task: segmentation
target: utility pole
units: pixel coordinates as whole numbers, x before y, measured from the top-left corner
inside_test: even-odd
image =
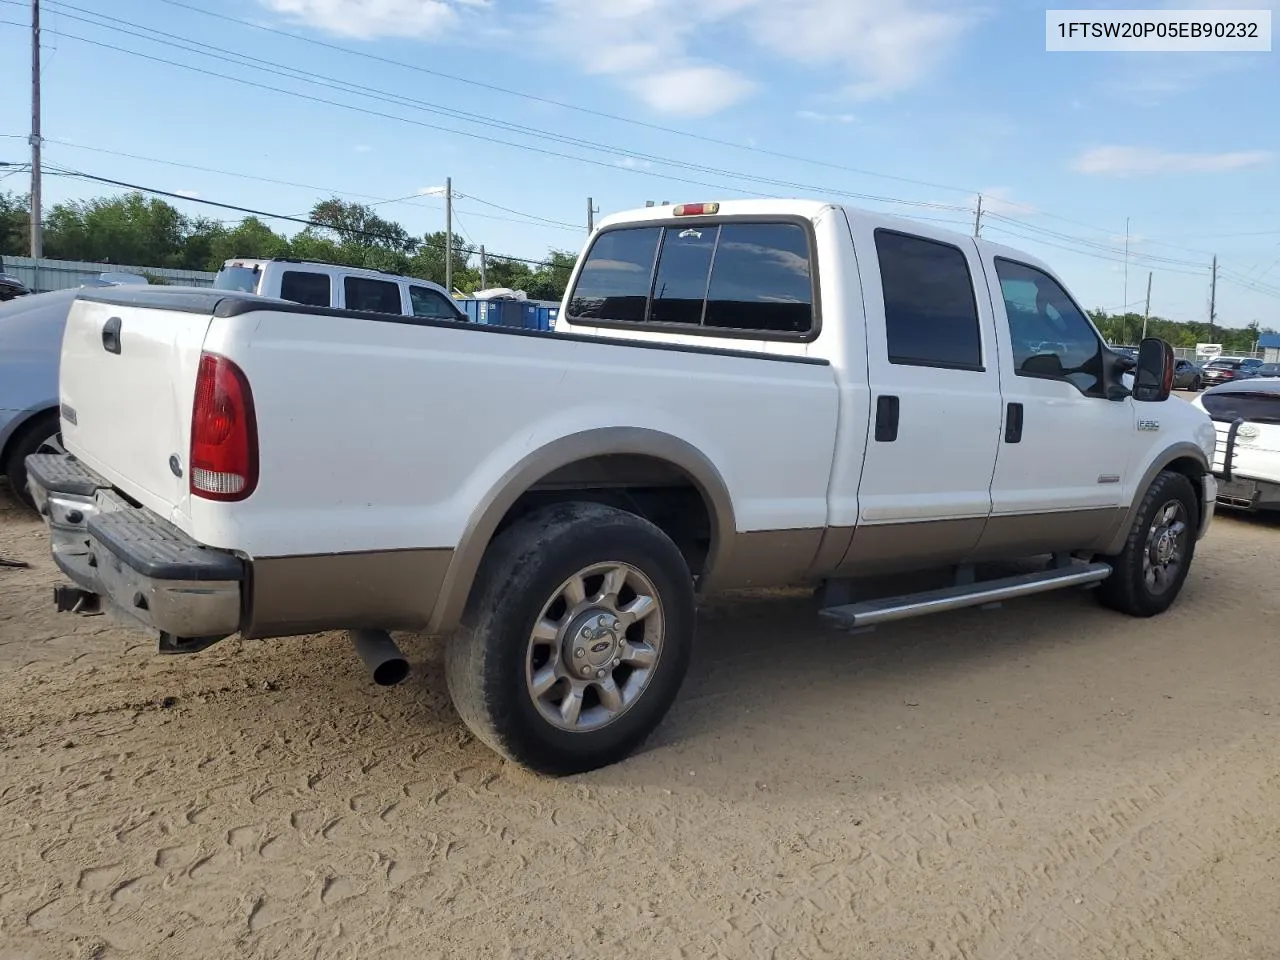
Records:
[[[480,283],[481,289],[487,289],[487,263],[485,247],[482,243],[479,248],[480,264]]]
[[[30,142],[31,150],[30,226],[30,256],[36,259],[42,258],[41,141],[41,107],[40,94],[41,72],[40,49],[40,11],[39,0],[32,0],[32,102]]]
[[[452,273],[452,248],[453,244],[452,227],[452,190],[451,177],[446,179],[446,222],[445,255],[445,287],[450,296],[453,296]]]
[[[974,237],[980,237],[981,222],[982,214],[982,194],[977,194],[977,201],[974,225]]]
[[[599,209],[594,207],[593,198],[589,197],[587,200],[587,230],[590,235],[594,230],[594,215],[599,212]]]
[[[1209,333],[1210,343],[1214,338],[1214,325],[1216,317],[1216,288],[1217,266],[1217,258],[1215,253],[1212,263],[1211,288],[1209,311]]]
[[[1147,333],[1147,326],[1149,318],[1152,281],[1152,272],[1149,272],[1146,299],[1146,304],[1144,310],[1144,314],[1142,334],[1142,339],[1146,339]]]
[[[1128,271],[1129,263],[1130,223],[1130,218],[1126,217],[1125,238],[1124,267],[1124,305],[1123,310],[1125,315],[1127,316],[1129,304],[1127,297]]]

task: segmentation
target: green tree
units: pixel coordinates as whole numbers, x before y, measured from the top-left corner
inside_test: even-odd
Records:
[[[405,253],[412,254],[419,243],[401,224],[379,217],[371,206],[342,200],[336,197],[315,204],[308,218],[322,225],[321,231],[329,231],[343,245],[386,248]]]
[[[181,267],[188,228],[187,220],[176,208],[161,200],[147,198],[136,192],[121,197],[59,204],[53,207],[45,221],[44,249],[47,257],[59,259],[165,267]]]
[[[229,258],[267,258],[290,255],[290,243],[288,238],[276,233],[260,219],[250,216],[230,230],[218,224],[212,225],[204,235],[193,231],[188,243],[202,249],[203,256],[201,269],[216,270]],[[191,259],[196,259],[198,252],[193,250]]]
[[[19,256],[27,256],[30,249],[30,209],[29,198],[25,195],[10,192],[0,193],[0,255]]]

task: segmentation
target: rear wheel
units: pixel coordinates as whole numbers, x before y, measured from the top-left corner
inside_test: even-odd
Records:
[[[459,715],[480,740],[510,759],[541,773],[564,775],[602,767],[625,758],[657,727],[673,702],[687,668],[694,628],[694,594],[688,566],[674,543],[658,527],[630,513],[594,503],[562,503],[539,510],[516,522],[493,541],[480,568],[461,627],[450,640],[447,655],[447,682]]]
[[[59,414],[55,411],[49,411],[35,417],[19,431],[6,452],[3,465],[3,470],[16,497],[28,507],[34,509],[34,502],[28,489],[25,462],[27,456],[38,453],[62,453],[63,449],[61,441]]]
[[[1164,612],[1175,601],[1186,579],[1194,554],[1199,514],[1199,507],[1190,479],[1179,473],[1165,470],[1158,475],[1144,496],[1124,547],[1118,555],[1101,558],[1112,565],[1113,573],[1099,586],[1098,597],[1104,605],[1133,616],[1148,617]]]

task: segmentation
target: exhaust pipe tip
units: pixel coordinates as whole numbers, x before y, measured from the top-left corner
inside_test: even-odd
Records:
[[[374,682],[380,686],[393,686],[405,680],[410,675],[410,666],[402,651],[386,631],[376,630],[360,630],[349,632],[358,657],[369,671]]]

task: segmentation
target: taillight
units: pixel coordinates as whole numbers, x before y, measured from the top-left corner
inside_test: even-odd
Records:
[[[198,368],[192,417],[189,474],[191,495],[215,501],[240,501],[251,495],[258,481],[258,460],[256,419],[249,382],[240,368],[227,358],[206,352],[202,354]]]

